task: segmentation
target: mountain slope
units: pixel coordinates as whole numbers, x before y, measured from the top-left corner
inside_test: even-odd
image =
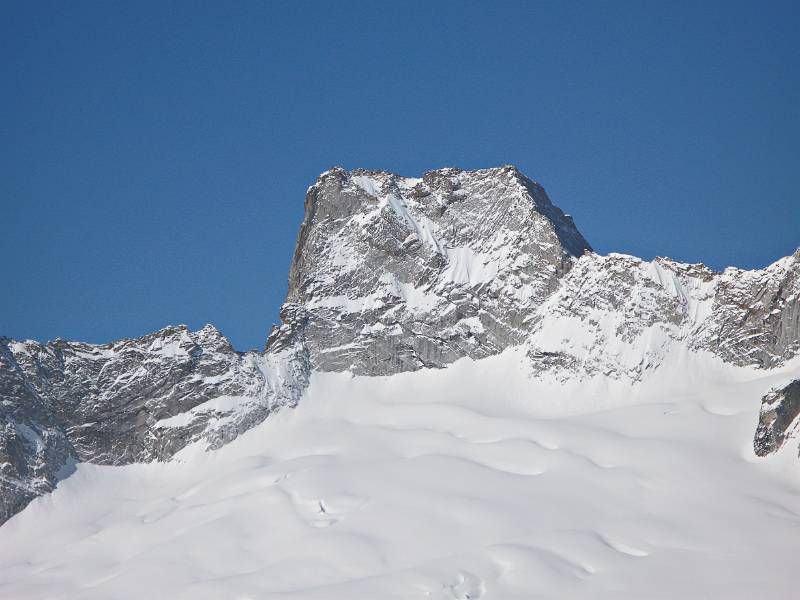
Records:
[[[793,572],[800,519],[800,487],[794,451],[766,461],[753,456],[750,439],[758,411],[757,395],[800,370],[797,360],[769,371],[733,366],[706,352],[673,356],[646,379],[634,385],[599,374],[580,383],[528,378],[525,353],[519,347],[482,360],[460,359],[444,370],[429,369],[379,378],[315,372],[296,409],[282,411],[213,454],[188,447],[171,462],[109,467],[80,463],[75,474],[0,528],[0,598],[138,599],[144,597],[200,600],[221,598],[332,599],[529,600],[533,598],[615,599],[624,598],[794,598],[798,587]]]
[[[142,338],[97,346],[59,340],[45,344],[0,339],[0,521],[17,512],[33,497],[49,491],[81,461],[112,465],[168,459],[191,443],[218,449],[280,408],[296,405],[312,372],[348,372],[356,375],[383,376],[446,366],[463,358],[482,359],[519,347],[525,356],[524,371],[536,380],[577,385],[599,378],[627,385],[645,383],[663,367],[690,356],[709,354],[734,367],[779,370],[800,352],[800,251],[761,270],[714,272],[701,264],[691,265],[660,258],[650,262],[619,254],[597,256],[569,218],[551,202],[542,188],[512,167],[477,170],[441,169],[413,179],[381,171],[333,169],[322,174],[306,193],[305,213],[289,275],[289,291],[281,312],[282,325],[273,329],[264,352],[239,353],[210,325],[195,333],[184,327],[171,327]],[[771,452],[791,438],[791,421],[770,420]],[[754,389],[754,407],[766,389]]]

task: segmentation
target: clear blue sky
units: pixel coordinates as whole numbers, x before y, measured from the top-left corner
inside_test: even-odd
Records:
[[[800,246],[800,8],[797,2],[609,2],[439,3],[97,2],[5,2],[0,9],[0,199],[2,203],[0,335],[44,340],[59,337],[96,342],[141,335],[168,324],[213,322],[241,349],[262,347],[282,299],[306,189],[320,172],[332,166],[382,168],[413,176],[442,165],[475,168],[512,163],[543,185],[599,252],[619,251],[649,258],[660,255],[721,266],[762,267]]]

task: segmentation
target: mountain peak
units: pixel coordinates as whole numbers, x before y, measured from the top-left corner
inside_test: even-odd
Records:
[[[518,340],[522,316],[549,295],[575,259],[591,249],[572,220],[551,202],[543,188],[510,166],[467,171],[451,167],[425,172],[421,178],[404,177],[387,171],[335,168],[321,174],[306,195],[304,216],[290,272],[289,290],[282,314],[283,324],[270,344],[280,344],[282,338],[303,331],[315,365],[326,370],[346,370],[374,374],[444,365],[464,355],[478,357],[494,354]]]
[[[424,210],[424,204],[435,201],[442,212],[450,208],[452,204],[469,194],[472,200],[485,203],[483,207],[475,206],[473,212],[498,208],[497,201],[506,202],[510,199],[520,201],[516,207],[529,207],[549,220],[560,242],[571,255],[576,257],[592,249],[577,229],[571,216],[554,205],[541,185],[525,175],[514,165],[472,170],[449,167],[427,171],[420,177],[402,176],[389,171],[358,168],[348,171],[341,167],[334,167],[320,174],[308,191],[328,191],[317,195],[310,204],[307,194],[306,222],[310,212],[321,210],[323,217],[330,216],[339,217],[360,212],[371,212],[373,205],[358,202],[359,198],[384,199],[393,194],[399,196],[401,204],[417,204]],[[325,200],[325,204],[320,208],[319,199]],[[389,203],[396,207],[398,203]]]

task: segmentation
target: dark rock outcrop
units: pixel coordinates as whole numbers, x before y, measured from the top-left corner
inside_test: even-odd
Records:
[[[798,416],[800,416],[800,379],[796,379],[786,386],[770,390],[762,399],[759,421],[754,440],[754,450],[757,456],[765,456],[773,453],[780,449],[787,441],[794,436],[798,427]]]

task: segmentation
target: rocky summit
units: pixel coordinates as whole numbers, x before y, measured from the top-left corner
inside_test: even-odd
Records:
[[[523,348],[530,377],[582,382],[599,374],[634,385],[677,354],[704,353],[731,365],[760,370],[780,367],[800,352],[800,250],[763,269],[714,271],[701,264],[685,264],[661,257],[649,262],[623,254],[596,255],[570,218],[551,202],[543,188],[511,166],[471,171],[440,169],[412,179],[381,171],[331,169],[322,174],[306,193],[304,216],[289,273],[288,295],[263,352],[238,353],[220,332],[209,325],[194,333],[183,326],[170,327],[138,339],[97,345],[57,340],[46,343],[0,339],[0,519],[7,519],[37,495],[48,492],[81,461],[113,465],[169,459],[191,443],[217,449],[280,408],[295,406],[314,371],[348,371],[355,375],[378,376],[446,366],[461,358],[482,359],[512,347]],[[761,456],[776,451],[793,435],[799,411],[795,383],[765,396],[755,446]]]
[[[302,332],[314,367],[326,371],[349,370],[357,374],[384,375],[427,367],[441,367],[467,355],[479,359],[525,340],[527,316],[551,294],[579,256],[592,250],[569,217],[551,203],[543,188],[511,167],[474,171],[447,169],[428,172],[420,179],[411,179],[384,172],[332,170],[322,174],[306,195],[304,216],[290,273],[287,300],[281,311],[283,326],[274,332],[269,344],[278,346]]]

